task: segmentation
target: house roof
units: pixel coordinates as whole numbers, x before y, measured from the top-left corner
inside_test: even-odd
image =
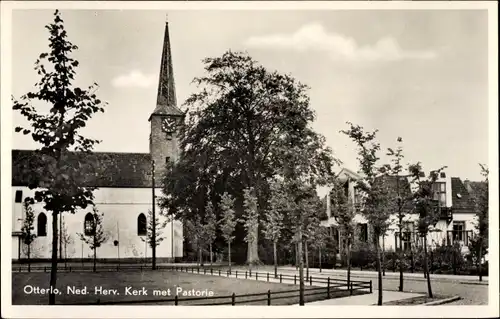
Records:
[[[456,177],[451,177],[452,201],[452,207],[456,212],[456,210],[463,211],[473,211],[475,210],[473,201],[471,196],[465,185],[460,178]]]
[[[151,157],[149,153],[124,153],[102,152],[87,153],[75,152],[71,152],[66,163],[77,165],[79,161],[98,163],[92,168],[85,168],[89,171],[85,172],[88,177],[81,186],[96,187],[146,188],[151,187]],[[12,186],[28,186],[29,181],[30,167],[39,155],[34,150],[12,150]]]

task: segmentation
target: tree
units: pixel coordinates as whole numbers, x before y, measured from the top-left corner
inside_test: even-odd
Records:
[[[488,244],[489,214],[488,215],[489,205],[489,182],[488,177],[489,173],[489,169],[485,164],[480,164],[481,173],[484,178],[484,181],[480,183],[476,183],[472,193],[473,201],[477,210],[476,216],[477,220],[475,226],[477,233],[470,241],[469,248],[475,259],[478,269],[479,281],[482,281],[482,259],[487,254]]]
[[[181,145],[183,155],[194,167],[201,168],[194,171],[195,180],[210,184],[226,182],[218,189],[219,196],[228,189],[235,190],[230,192],[239,199],[243,200],[243,188],[252,189],[252,196],[257,199],[258,220],[266,209],[268,193],[268,182],[281,168],[284,158],[282,142],[296,127],[312,122],[315,114],[309,107],[309,99],[306,93],[307,87],[289,76],[267,70],[246,54],[228,51],[220,57],[204,59],[206,76],[193,79],[200,89],[186,100],[186,104],[190,109],[187,122],[182,132]],[[309,154],[311,159],[322,158],[325,165],[314,167],[318,173],[331,168],[331,156],[322,138],[302,131],[303,135],[297,136],[296,143],[300,147],[314,141],[316,146],[314,154]],[[247,263],[259,262],[258,251],[258,224],[254,229],[253,240],[248,241]],[[203,164],[195,163],[201,159]],[[202,183],[193,183],[197,187]]]
[[[86,233],[83,234],[79,233],[78,234],[81,240],[88,245],[93,252],[93,272],[96,272],[96,263],[97,249],[104,243],[108,240],[108,235],[104,232],[103,223],[103,213],[99,213],[99,212],[95,206],[93,208],[92,219],[89,225],[85,225],[86,229]]]
[[[86,232],[82,233],[77,233],[81,241],[88,245],[93,252],[93,271],[96,272],[96,263],[97,249],[104,243],[108,240],[108,234],[104,231],[103,222],[103,213],[99,213],[98,209],[93,205],[92,219],[88,221],[86,220],[84,227]]]
[[[380,149],[380,144],[375,140],[377,131],[369,132],[365,132],[363,127],[348,122],[349,129],[341,132],[345,134],[355,143],[358,149],[358,158],[363,178],[357,181],[357,185],[359,189],[363,194],[362,203],[362,213],[372,227],[373,231],[373,241],[375,246],[378,277],[378,305],[382,305],[383,299],[383,292],[380,246],[380,238],[386,231],[389,225],[389,218],[392,212],[391,203],[389,199],[389,192],[381,175],[381,168],[378,164],[379,160],[377,153]]]
[[[141,237],[141,241],[146,242],[148,246],[152,249],[153,245],[158,246],[166,238],[161,234],[163,234],[163,230],[166,226],[166,221],[160,222],[158,215],[155,216],[155,220],[153,220],[153,215],[152,210],[148,210],[147,215],[146,230],[146,234],[145,238]]]
[[[318,196],[312,196],[306,210],[302,212],[305,214],[304,225],[304,229],[303,233],[305,253],[306,269],[306,278],[310,277],[309,276],[309,246],[313,244],[317,239],[320,227],[320,219],[319,217],[322,212],[323,206]]]
[[[404,253],[402,245],[403,241],[403,233],[405,229],[404,220],[408,213],[407,209],[408,203],[412,198],[405,195],[400,179],[403,169],[403,167],[401,162],[404,157],[401,144],[400,144],[396,149],[388,148],[387,154],[391,159],[391,164],[385,165],[385,171],[391,175],[389,176],[396,176],[396,187],[394,196],[395,198],[395,204],[397,211],[397,225],[399,232],[398,237],[400,245],[398,249],[399,275],[399,291],[403,291],[403,287],[404,281],[403,277]],[[397,142],[402,144],[402,138],[398,137]]]
[[[210,202],[209,202],[205,210],[206,214],[205,219],[205,224],[204,229],[205,227],[206,243],[207,243],[209,247],[210,259],[210,265],[212,268],[213,260],[213,253],[212,246],[216,238],[216,234],[217,224],[216,216],[214,212],[212,203]]]
[[[347,275],[347,282],[350,283],[351,267],[351,247],[355,229],[354,218],[354,207],[350,204],[347,196],[346,196],[343,184],[340,180],[336,180],[333,184],[333,188],[330,192],[330,198],[332,214],[339,226],[339,230],[345,238],[344,240],[346,253]]]
[[[205,236],[206,238],[204,226],[202,223],[201,217],[198,215],[191,219],[185,219],[184,222],[186,233],[186,237],[189,238],[193,248],[196,250],[198,257],[198,262],[200,266],[203,266],[203,250],[205,243]]]
[[[318,251],[319,271],[322,272],[322,252],[325,248],[327,243],[328,233],[328,231],[326,227],[319,226],[316,229],[313,236],[314,240],[311,241],[311,246]]]
[[[258,216],[258,208],[257,199],[254,194],[255,194],[253,188],[245,188],[244,191],[244,201],[243,205],[244,209],[244,213],[243,217],[240,221],[243,225],[246,232],[245,235],[244,240],[248,245],[249,249],[254,246],[254,242],[259,238],[255,235],[258,233],[254,230],[258,229],[258,225],[259,221]],[[252,265],[257,261],[253,260],[248,263],[251,273]]]
[[[277,244],[279,239],[280,239],[283,228],[283,214],[282,210],[286,203],[286,196],[279,187],[279,184],[275,181],[271,183],[271,191],[270,202],[268,208],[265,213],[265,218],[261,221],[263,228],[264,237],[268,240],[272,242],[273,246],[273,252],[274,270],[275,278],[277,278]]]
[[[67,40],[67,33],[65,29],[59,12],[55,11],[54,22],[46,26],[50,33],[49,44],[50,52],[41,54],[35,64],[35,69],[41,78],[35,85],[37,91],[25,93],[19,100],[13,99],[13,109],[20,112],[30,123],[29,128],[16,127],[14,131],[26,134],[31,134],[32,139],[42,145],[31,159],[29,165],[25,165],[30,179],[28,185],[30,189],[37,189],[34,194],[34,200],[45,204],[44,209],[52,213],[52,247],[50,287],[55,288],[57,275],[58,217],[60,213],[65,212],[75,213],[78,208],[85,208],[93,203],[93,187],[82,187],[82,181],[88,179],[91,163],[88,156],[73,156],[68,150],[72,149],[88,154],[99,141],[86,138],[78,133],[80,129],[86,126],[86,122],[97,112],[103,112],[103,104],[94,93],[97,87],[95,83],[87,89],[72,86],[78,62],[69,55],[78,48]],[[41,101],[41,105],[50,106],[50,109],[36,108],[31,104],[35,100]],[[49,304],[55,304],[55,295],[51,288],[49,296]],[[51,66],[44,65],[48,61]]]
[[[61,237],[61,244],[64,249],[64,257],[65,267],[66,269],[67,261],[67,245],[72,243],[73,241],[72,237],[70,233],[68,233],[68,229],[64,220],[63,218]]]
[[[23,204],[25,213],[25,217],[23,221],[23,225],[21,229],[23,242],[27,249],[28,269],[29,273],[31,269],[31,259],[30,261],[31,253],[31,246],[36,237],[34,230],[34,212],[32,207],[33,201],[32,199],[25,199]]]
[[[228,246],[228,259],[229,271],[231,274],[231,244],[235,237],[234,233],[237,222],[235,218],[234,205],[234,200],[232,196],[227,193],[224,193],[219,204],[222,215],[222,218],[219,222],[220,228],[224,239]]]
[[[433,298],[431,283],[427,258],[427,237],[430,232],[437,231],[433,228],[439,220],[440,216],[440,206],[439,198],[435,201],[433,187],[440,173],[445,167],[430,172],[428,179],[422,179],[423,174],[422,167],[420,163],[409,165],[409,171],[418,188],[413,194],[413,199],[415,207],[415,213],[418,214],[418,229],[419,235],[423,238],[424,254],[424,273],[427,279],[428,294],[429,298]]]

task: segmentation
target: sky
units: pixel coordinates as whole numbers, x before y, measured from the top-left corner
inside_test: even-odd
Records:
[[[370,130],[378,129],[378,139],[382,147],[381,158],[388,147],[395,147],[397,138],[402,137],[406,164],[420,161],[426,170],[447,166],[448,175],[475,180],[481,179],[478,163],[488,163],[488,12],[479,10],[370,10],[216,11],[62,10],[62,15],[69,39],[80,48],[73,55],[80,63],[75,84],[85,87],[96,81],[99,85],[97,96],[108,103],[105,113],[92,117],[83,133],[87,136],[102,139],[95,151],[132,152],[148,152],[149,116],[155,107],[163,37],[167,12],[168,17],[178,104],[182,104],[188,96],[196,91],[192,78],[203,75],[203,58],[219,56],[228,50],[245,51],[266,68],[291,75],[309,87],[310,104],[317,116],[313,128],[325,137],[328,145],[347,168],[358,170],[355,145],[339,131],[347,128],[347,120]],[[52,10],[14,10],[12,18],[12,93],[16,98],[32,89],[39,78],[33,68],[37,55],[48,50],[48,31],[43,27],[53,20]],[[12,147],[18,149],[33,149],[38,146],[27,136],[14,133]],[[13,126],[25,123],[21,115],[13,114]]]

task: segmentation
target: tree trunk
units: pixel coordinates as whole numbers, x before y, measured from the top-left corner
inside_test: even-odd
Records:
[[[478,263],[479,281],[482,281],[482,247],[483,241],[481,236],[481,241],[479,249]]]
[[[200,246],[198,249],[198,254],[199,266],[203,266],[203,261],[202,250]]]
[[[427,281],[428,292],[429,298],[433,298],[433,296],[430,279],[428,267],[427,254],[427,241],[426,236],[425,234],[424,241],[424,271],[426,275]]]
[[[346,250],[347,273],[347,278],[348,288],[350,284],[351,267],[351,263],[350,256],[351,253],[350,248],[350,243],[348,240]]]
[[[299,305],[303,307],[305,302],[304,297],[304,269],[302,251],[302,237],[300,229],[299,232],[299,238],[297,243],[298,247],[298,251],[299,269]]]
[[[212,249],[212,245],[211,242],[209,246],[210,254],[210,268],[214,267],[213,266],[213,254]]]
[[[398,257],[399,261],[399,272],[400,270],[399,279],[399,291],[403,292],[403,251],[402,232],[402,218],[400,218],[399,241],[400,242],[399,249]]]
[[[277,243],[275,240],[273,243],[273,248],[274,264],[274,275],[276,279],[278,275],[277,274]]]
[[[319,257],[319,269],[321,273],[322,271],[322,260],[321,249],[320,247],[318,251]]]
[[[257,226],[253,229],[254,235],[254,239],[252,242],[248,242],[247,249],[247,263],[250,264],[256,264],[260,262],[258,254],[258,225],[255,225]]]
[[[54,289],[56,288],[57,274],[57,258],[58,252],[57,254],[58,246],[58,224],[57,226],[58,212],[53,210],[52,215],[52,246],[51,263],[50,284],[49,301],[49,305],[55,305],[55,296]]]
[[[382,305],[383,301],[383,290],[382,279],[381,260],[381,256],[379,244],[379,235],[375,233],[375,238],[376,260],[378,275],[378,296],[377,305]]]
[[[385,276],[385,233],[382,238],[382,275]]]
[[[93,266],[93,272],[96,272],[96,251],[97,247],[94,247],[93,251],[94,250]]]
[[[229,241],[228,246],[228,258],[229,272],[231,275],[231,244]]]
[[[26,245],[28,246],[27,249],[28,249],[27,253],[28,261],[28,272],[32,271],[31,270],[30,263],[31,265],[30,258],[30,248],[31,244]]]
[[[304,249],[306,265],[306,279],[310,278],[309,277],[309,262],[308,249],[308,245],[306,240],[304,243]]]
[[[299,267],[299,260],[298,245],[299,244],[295,243],[295,266],[297,271]]]

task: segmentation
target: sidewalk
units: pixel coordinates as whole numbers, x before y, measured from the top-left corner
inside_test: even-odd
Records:
[[[363,306],[376,305],[378,298],[378,290],[373,290],[373,294],[367,294],[340,298],[323,300],[319,301],[311,302],[304,304],[307,306],[317,306],[340,305],[352,305]],[[425,294],[401,292],[393,291],[387,291],[383,290],[383,303],[387,302],[406,299],[422,296]]]
[[[456,275],[440,274],[431,274],[430,276],[432,280],[462,281],[467,281],[480,283],[478,277],[479,276]],[[310,268],[309,272],[318,275],[323,275],[338,276],[347,277],[347,270],[343,269],[322,269],[321,273],[318,268]],[[374,271],[369,271],[351,270],[351,276],[356,277],[373,278],[378,276],[378,272]],[[426,280],[421,273],[409,273],[405,272],[404,275],[405,278],[411,278],[415,280]],[[384,278],[389,277],[395,277],[399,278],[399,272],[386,271]],[[279,267],[279,269],[296,272],[297,271],[295,267]],[[488,277],[483,275],[483,280],[484,284],[488,284]]]

